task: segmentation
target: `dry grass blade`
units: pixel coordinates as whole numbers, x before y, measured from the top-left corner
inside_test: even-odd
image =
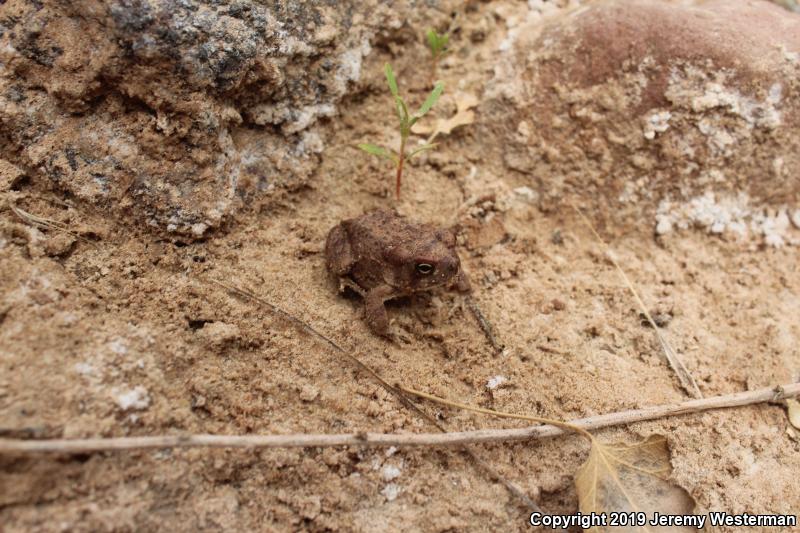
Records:
[[[598,530],[628,531],[635,532],[655,530],[649,524],[656,511],[661,515],[678,515],[691,514],[695,503],[685,490],[669,481],[671,470],[669,449],[665,437],[658,435],[653,435],[644,441],[633,444],[620,443],[605,444],[595,439],[587,461],[580,467],[575,480],[580,510],[583,514],[596,513],[625,513],[627,523],[611,528],[598,527]],[[673,527],[669,531],[697,531],[692,527]]]
[[[696,382],[677,354],[668,342],[662,333],[630,280],[615,258],[613,253],[610,248],[600,236],[590,221],[576,205],[572,204],[573,208],[587,225],[595,237],[603,246],[607,256],[620,274],[624,282],[633,295],[640,309],[655,332],[657,338],[664,352],[670,366],[676,374],[681,385],[688,394],[695,398],[703,398],[702,394]]]
[[[65,224],[60,222],[35,215],[19,208],[12,203],[9,202],[9,207],[16,216],[26,223],[40,229],[47,229],[68,234],[83,241],[88,242],[88,240],[77,232],[72,230]]]
[[[518,419],[546,424],[580,434],[592,441],[594,437],[586,430],[576,425],[558,420],[535,416],[510,413],[477,407],[449,400],[396,384],[397,388],[409,394],[432,401],[439,404],[463,410],[504,418]]]

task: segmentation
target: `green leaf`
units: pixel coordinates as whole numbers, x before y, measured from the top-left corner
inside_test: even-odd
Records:
[[[449,37],[450,37],[449,33],[446,33],[440,36],[440,51],[445,51],[447,50],[443,50],[448,46],[449,42]]]
[[[436,55],[438,43],[438,36],[435,30],[431,28],[427,31],[426,35],[429,47],[434,56]]]
[[[391,66],[389,63],[386,63],[384,68],[385,74],[391,93],[396,97],[399,95],[399,91],[396,79]]]
[[[444,84],[440,81],[436,83],[434,88],[415,115],[416,119],[423,117],[435,104],[441,95],[444,89]]]
[[[409,113],[407,105],[401,97],[397,96],[396,99],[396,104],[398,107],[398,113],[402,121],[403,119],[408,120],[409,116]]]
[[[440,35],[432,28],[427,31],[426,36],[432,55],[436,58],[443,54],[445,48],[449,42],[449,34],[445,33]]]
[[[413,125],[415,121],[414,117],[410,117],[407,106],[402,98],[398,96],[396,98],[396,102],[400,123],[400,128],[401,136],[405,138],[410,134],[410,129]]]
[[[430,150],[436,147],[438,143],[432,143],[430,144],[425,144],[421,146],[417,147],[417,148],[410,152],[406,159],[410,160],[416,155],[424,151]]]
[[[404,106],[402,101],[399,96],[395,98],[395,107],[398,118],[401,124],[407,119],[407,114],[404,114]]]
[[[391,151],[383,147],[376,145],[368,143],[363,143],[357,145],[360,149],[370,154],[387,159],[397,162],[397,157]]]

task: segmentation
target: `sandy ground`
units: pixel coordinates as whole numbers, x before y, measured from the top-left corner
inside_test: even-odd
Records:
[[[371,335],[363,320],[360,300],[341,297],[326,272],[321,251],[327,231],[341,219],[391,204],[391,169],[349,146],[388,132],[393,118],[379,72],[390,51],[377,49],[366,66],[368,90],[345,103],[343,117],[326,125],[330,135],[321,165],[308,187],[278,195],[260,211],[243,209],[221,229],[198,243],[163,239],[129,219],[114,219],[54,192],[35,176],[2,195],[27,211],[65,223],[87,236],[82,240],[28,226],[6,208],[0,216],[0,434],[28,438],[145,435],[184,433],[249,434],[431,431],[428,426],[352,365],[254,302],[236,298],[208,281],[215,277],[250,290],[310,324],[348,349],[388,380],[476,406],[567,419],[687,399],[629,292],[587,227],[564,204],[537,208],[525,196],[526,177],[482,157],[483,142],[469,128],[443,139],[440,148],[409,168],[398,210],[419,220],[463,226],[459,250],[479,303],[508,349],[496,358],[458,295],[439,291],[389,306],[397,338],[391,342]],[[0,527],[3,531],[388,530],[453,531],[526,530],[527,509],[459,451],[447,449],[326,449],[246,451],[192,449],[65,456],[0,456]],[[637,224],[599,228],[707,397],[795,381],[800,377],[800,277],[796,247],[770,248],[685,230],[655,239],[651,217]],[[800,508],[800,441],[790,436],[783,407],[764,405],[638,424],[599,432],[604,439],[635,439],[657,433],[669,437],[675,481],[689,491],[701,511],[797,513]],[[572,513],[578,508],[573,476],[589,450],[577,436],[530,443],[481,446],[475,452],[549,512]],[[422,404],[451,430],[524,425]],[[399,72],[412,68],[420,44],[393,58]],[[454,58],[442,77],[456,83],[464,66]],[[480,72],[467,82],[477,89],[486,75]],[[498,375],[506,381],[490,390],[487,382]]]

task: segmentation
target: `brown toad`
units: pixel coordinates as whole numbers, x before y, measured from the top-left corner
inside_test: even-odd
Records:
[[[460,261],[455,249],[455,235],[453,230],[437,228],[431,225],[414,223],[393,211],[375,210],[364,214],[356,218],[342,221],[329,232],[325,248],[326,264],[328,269],[341,280],[343,286],[350,286],[364,298],[367,323],[372,331],[380,335],[389,335],[389,319],[383,303],[387,300],[436,287],[454,284],[462,293],[471,290],[468,279],[460,266]]]

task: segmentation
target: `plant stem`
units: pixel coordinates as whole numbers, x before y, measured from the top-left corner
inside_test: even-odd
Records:
[[[401,135],[401,139],[397,169],[396,180],[396,197],[399,201],[400,195],[401,180],[405,158],[405,151],[406,137]]]
[[[0,439],[0,453],[23,452],[84,453],[102,451],[188,447],[245,448],[329,447],[340,446],[446,446],[505,441],[520,441],[557,436],[570,432],[551,425],[537,425],[515,429],[488,429],[462,432],[403,434],[359,433],[347,434],[233,435],[179,435],[107,438],[37,440]],[[570,425],[590,430],[673,416],[679,416],[714,409],[727,408],[767,402],[793,397],[800,396],[800,383],[792,383],[777,387],[769,387],[751,391],[687,401],[677,404],[657,406],[596,416],[570,421]]]

